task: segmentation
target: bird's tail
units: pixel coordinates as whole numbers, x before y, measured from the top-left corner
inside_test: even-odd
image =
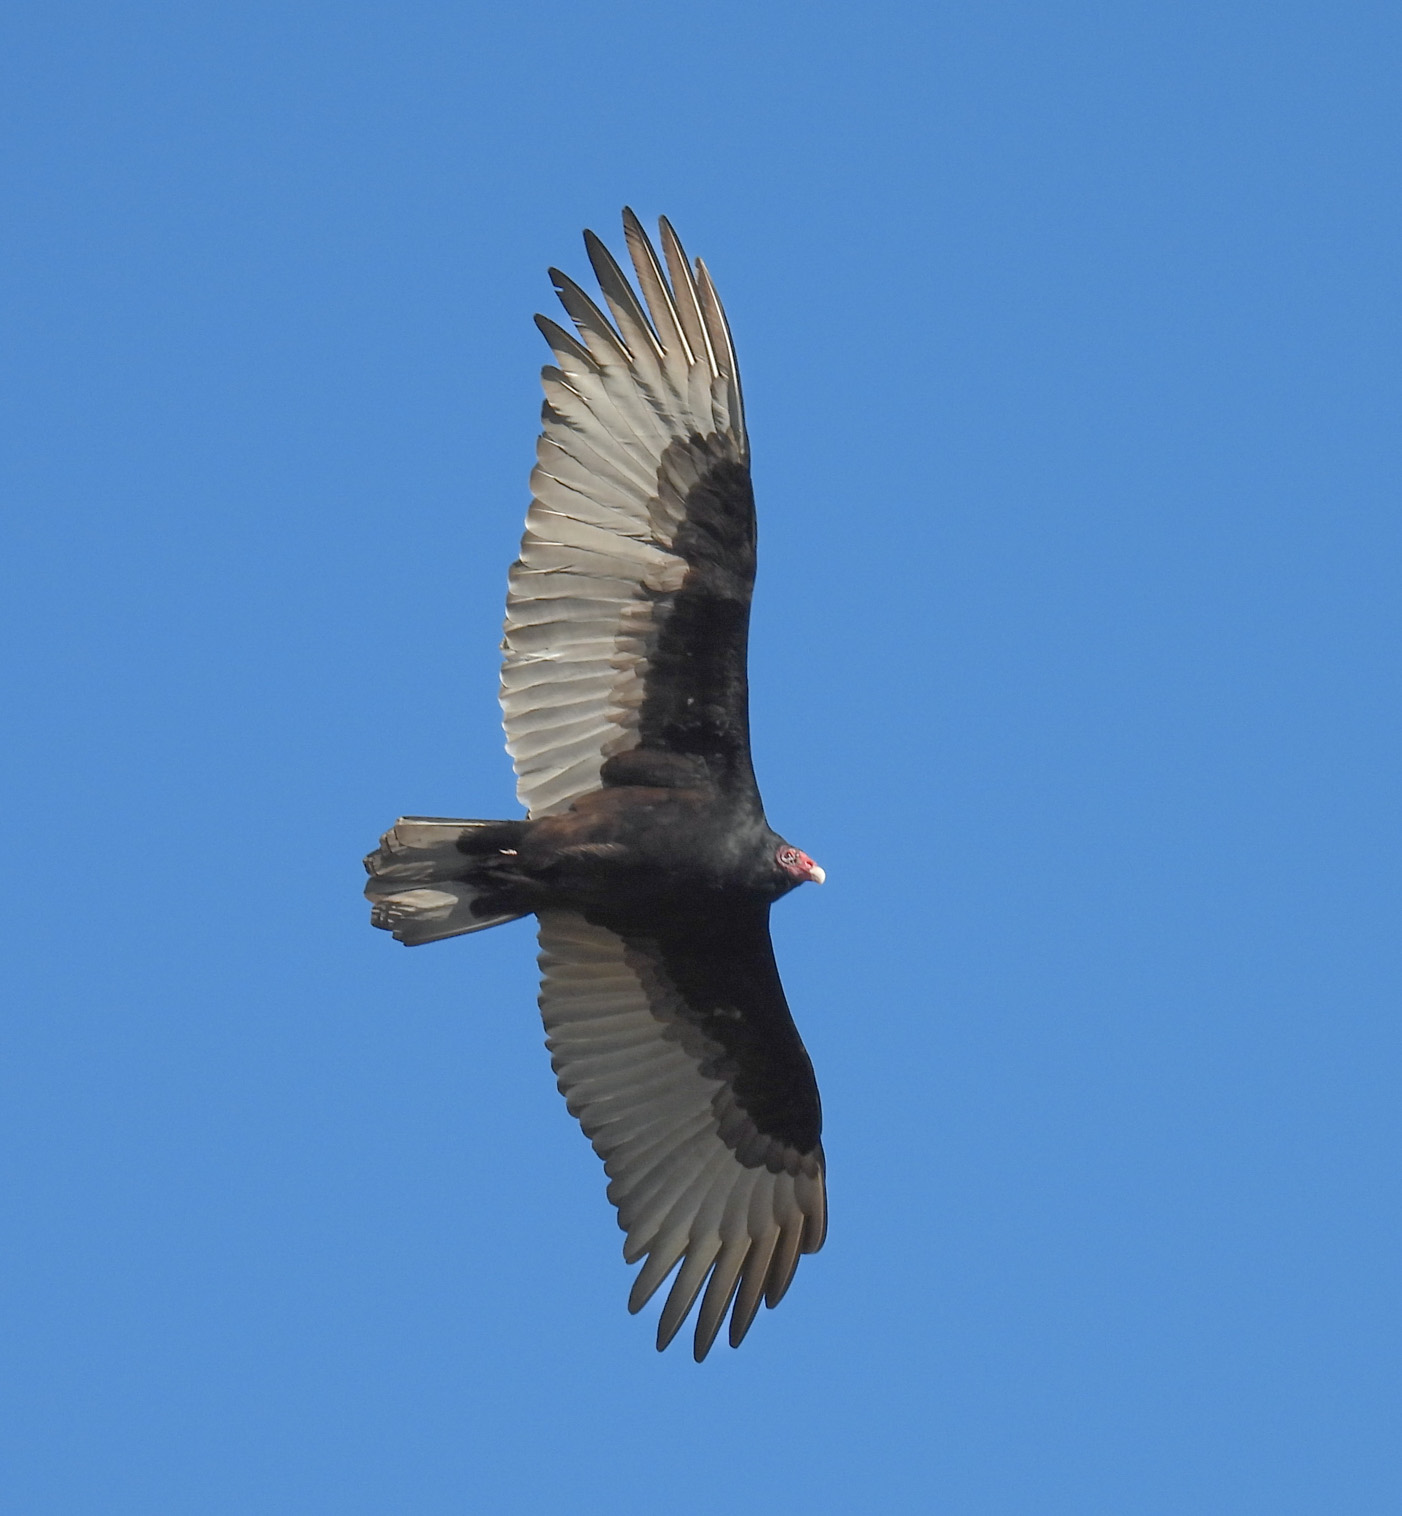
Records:
[[[364,892],[372,903],[371,922],[408,946],[478,931],[519,918],[520,912],[477,914],[473,905],[491,890],[491,868],[514,857],[513,847],[524,823],[424,817],[403,817],[381,839],[379,848],[363,860],[370,877]]]

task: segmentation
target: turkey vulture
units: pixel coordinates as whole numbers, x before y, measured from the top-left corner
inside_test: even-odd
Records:
[[[540,1005],[559,1088],[604,1163],[630,1263],[644,1260],[628,1302],[637,1312],[680,1263],[657,1327],[659,1350],[671,1341],[704,1288],[693,1339],[696,1360],[705,1357],[729,1311],[729,1343],[742,1341],[762,1300],[773,1307],[788,1289],[801,1253],[818,1251],[827,1227],[818,1088],[780,985],[767,922],[772,902],[824,870],[768,827],[750,760],[746,653],[757,536],[740,386],[728,324],[703,262],[691,267],[668,221],[659,222],[666,272],[636,216],[624,210],[624,231],[641,298],[597,236],[585,231],[586,250],[613,321],[565,274],[549,272],[578,338],[544,316],[536,319],[556,359],[541,374],[546,398],[521,555],[509,573],[501,694],[505,730],[528,820],[400,819],[366,860],[373,922],[410,946],[468,933],[534,913],[539,923]]]

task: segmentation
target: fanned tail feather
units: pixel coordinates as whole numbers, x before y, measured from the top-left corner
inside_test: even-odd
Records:
[[[500,857],[502,851],[491,848],[492,832],[507,841],[519,823],[447,818],[403,817],[381,839],[379,848],[363,860],[370,877],[364,892],[372,904],[371,921],[374,926],[391,932],[399,942],[412,946],[475,932],[520,918],[520,912],[479,915],[473,905],[491,888],[487,880],[474,879],[474,855]]]

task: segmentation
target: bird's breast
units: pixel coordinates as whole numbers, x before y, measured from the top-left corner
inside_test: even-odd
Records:
[[[532,823],[521,849],[521,865],[558,897],[556,903],[575,906],[693,899],[717,892],[743,892],[764,847],[752,822],[710,791],[616,786],[585,797],[569,812]]]

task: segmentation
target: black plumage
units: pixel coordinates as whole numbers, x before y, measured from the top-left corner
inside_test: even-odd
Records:
[[[628,1303],[636,1311],[680,1263],[659,1324],[658,1347],[666,1345],[700,1295],[694,1351],[703,1358],[728,1311],[732,1345],[741,1341],[762,1299],[778,1303],[802,1254],[820,1247],[827,1227],[820,1105],[811,1067],[787,1006],[770,942],[768,915],[774,901],[823,870],[768,827],[750,761],[746,652],[757,543],[740,388],[728,326],[703,264],[692,271],[670,226],[660,224],[669,277],[630,211],[624,228],[643,299],[592,232],[585,243],[613,322],[566,276],[550,272],[579,338],[538,317],[558,363],[543,370],[546,400],[528,524],[508,595],[501,703],[527,820],[492,822],[403,817],[367,860],[373,921],[410,945],[468,933],[533,912],[540,920],[543,1019],[560,1088],[605,1163],[629,1261],[645,1260]]]

